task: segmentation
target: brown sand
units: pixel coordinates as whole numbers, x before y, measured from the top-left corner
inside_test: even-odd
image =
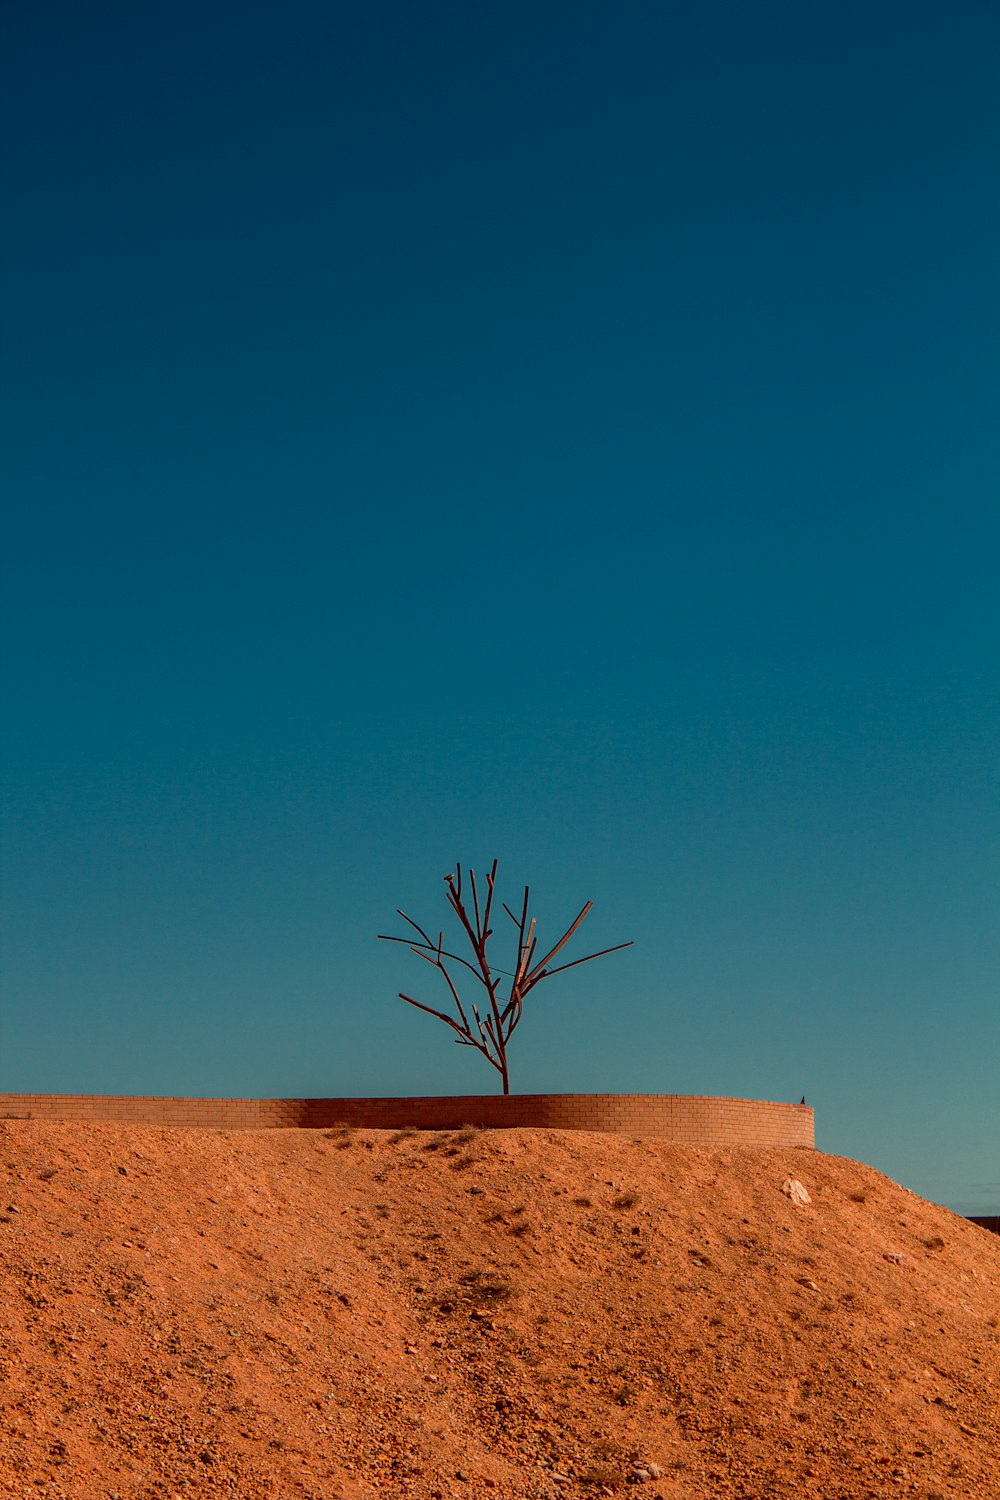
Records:
[[[702,1149],[551,1130],[423,1132],[210,1131],[6,1120],[0,1132],[0,1493],[24,1500],[156,1500],[223,1495],[241,1500],[368,1500],[372,1497],[566,1497],[629,1493],[641,1500],[905,1497],[1000,1497],[1000,1239],[899,1187],[869,1167],[809,1150]],[[798,1207],[780,1189],[788,1177],[802,1181],[813,1201]]]

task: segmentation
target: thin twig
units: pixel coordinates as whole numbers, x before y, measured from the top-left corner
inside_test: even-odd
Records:
[[[538,976],[537,982],[580,964],[588,962],[596,958],[634,945],[634,939],[624,943],[608,948],[545,971]]]
[[[484,983],[481,971],[461,956],[448,950],[441,950],[444,956],[466,967],[480,983]],[[424,947],[414,943],[408,938],[391,935],[378,934],[379,939],[404,944],[413,949]],[[433,954],[438,951],[436,944],[428,943],[427,947]],[[506,976],[506,971],[498,971]]]
[[[433,946],[427,933],[411,918],[401,909],[397,907],[397,914],[399,915],[422,936],[429,946]]]

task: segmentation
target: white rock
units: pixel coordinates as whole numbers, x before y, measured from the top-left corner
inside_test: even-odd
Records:
[[[781,1191],[787,1195],[794,1204],[801,1205],[811,1204],[811,1197],[801,1182],[796,1179],[788,1178],[782,1184]]]

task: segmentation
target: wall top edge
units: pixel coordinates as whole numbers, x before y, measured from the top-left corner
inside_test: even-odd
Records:
[[[281,1105],[322,1105],[370,1103],[376,1105],[414,1102],[456,1104],[484,1104],[502,1107],[522,1102],[561,1101],[580,1103],[618,1099],[637,1101],[681,1100],[690,1103],[751,1105],[812,1111],[811,1106],[790,1101],[765,1100],[740,1096],[693,1095],[670,1093],[629,1093],[617,1092],[462,1095],[348,1096],[185,1096],[48,1093],[21,1091],[0,1091],[0,1100],[41,1100],[57,1099],[77,1102],[195,1104],[199,1103]]]

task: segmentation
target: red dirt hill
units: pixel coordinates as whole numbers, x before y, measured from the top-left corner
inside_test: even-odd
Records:
[[[857,1163],[807,1150],[703,1149],[554,1130],[423,1132],[209,1131],[0,1121],[0,1491],[21,1500],[168,1500],[221,1496],[250,1500],[370,1500],[377,1496],[525,1500],[629,1493],[641,1500],[852,1500],[893,1495],[993,1500],[1000,1494],[1000,1240]],[[812,1202],[797,1205],[781,1188],[790,1177],[804,1184]]]

